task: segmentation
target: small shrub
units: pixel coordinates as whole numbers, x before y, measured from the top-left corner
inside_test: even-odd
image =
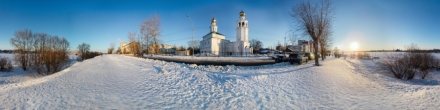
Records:
[[[426,53],[419,53],[419,55],[417,55],[421,58],[417,59],[417,62],[421,64],[417,65],[414,66],[418,66],[421,72],[421,77],[423,80],[428,73],[428,71],[430,68],[434,68],[437,61],[437,59],[430,53],[424,52]],[[417,58],[414,58],[412,59],[416,59]]]
[[[393,56],[387,56],[388,59],[386,61],[385,59],[383,63],[389,71],[393,73],[396,78],[403,79],[413,79],[416,72],[414,68],[410,64],[411,59],[410,61],[408,54],[396,54]]]
[[[436,66],[436,70],[439,71],[440,71],[440,60],[437,60]]]
[[[5,57],[0,57],[0,71],[4,72],[8,72],[12,71],[12,65],[11,60]]]
[[[412,66],[416,67],[420,67],[421,66],[423,62],[422,60],[424,56],[422,56],[422,53],[409,52],[408,55],[409,55],[409,59],[412,61],[410,62]]]
[[[84,61],[83,60],[81,55],[78,55],[76,59],[77,59],[78,62]]]
[[[432,55],[433,57],[433,61],[429,63],[431,63],[431,68],[433,68],[440,69],[440,59],[436,57],[433,55]]]
[[[363,52],[365,53],[358,53],[356,57],[360,59],[371,59],[371,57],[369,53]]]
[[[393,73],[396,78],[403,79],[412,79],[414,78],[414,74],[420,74],[421,78],[422,79],[423,79],[429,74],[429,70],[432,69],[437,68],[438,71],[440,60],[430,53],[421,51],[420,52],[417,46],[418,45],[413,44],[408,46],[407,47],[407,52],[406,52],[402,54],[397,54],[393,56],[386,56],[389,58],[383,62],[389,71],[390,70]]]
[[[88,59],[94,58],[94,57],[102,55],[102,53],[98,52],[85,52],[85,53],[78,55],[77,60],[78,61],[80,62]]]
[[[440,59],[436,59],[438,60],[435,60],[433,67],[434,65],[434,69],[435,67],[437,71],[440,71]]]

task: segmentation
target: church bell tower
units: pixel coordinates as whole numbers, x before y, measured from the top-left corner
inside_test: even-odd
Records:
[[[216,33],[217,32],[216,19],[214,18],[212,18],[211,23],[211,27],[210,25],[211,31],[212,33]]]
[[[242,11],[239,13],[240,17],[239,15],[239,20],[237,20],[237,26],[236,31],[237,35],[236,36],[236,41],[241,41],[248,42],[248,22],[245,18],[245,13],[246,12]]]

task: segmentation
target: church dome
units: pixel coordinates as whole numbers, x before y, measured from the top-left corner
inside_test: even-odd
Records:
[[[216,19],[214,18],[212,18],[211,22],[214,23],[216,23]]]
[[[240,16],[245,16],[245,12],[243,10],[240,12]]]

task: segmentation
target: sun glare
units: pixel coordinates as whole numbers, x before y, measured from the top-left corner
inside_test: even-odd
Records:
[[[358,43],[356,42],[352,42],[354,43],[351,43],[350,47],[352,51],[357,51],[359,47]]]

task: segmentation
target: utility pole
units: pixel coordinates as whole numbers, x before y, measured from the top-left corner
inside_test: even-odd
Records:
[[[193,39],[194,31],[193,22],[189,16],[187,15],[186,15],[188,19],[189,17],[190,22],[191,20],[192,26],[192,39],[191,43],[192,49],[192,54],[193,52],[192,59],[194,56],[194,43]]]

